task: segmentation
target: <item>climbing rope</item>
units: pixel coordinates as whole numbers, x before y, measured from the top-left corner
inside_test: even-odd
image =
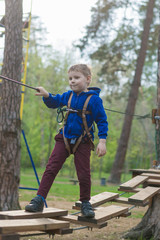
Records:
[[[19,85],[27,87],[34,90],[39,91],[39,89],[31,86],[18,81],[4,76],[0,75],[0,79],[3,79],[14,83]],[[51,94],[54,95],[56,94]]]

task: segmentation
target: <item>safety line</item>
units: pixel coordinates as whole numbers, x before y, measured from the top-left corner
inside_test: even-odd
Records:
[[[2,79],[15,83],[19,85],[24,86],[37,91],[39,92],[39,89],[35,87],[33,87],[24,83],[18,81],[7,77],[2,75],[0,75],[0,79]],[[53,95],[56,95],[54,94],[50,93]]]
[[[149,114],[144,115],[142,116],[143,115],[131,114],[124,112],[119,111],[106,108],[104,108],[105,110],[110,111],[116,113],[125,114],[123,115],[128,115],[140,118],[140,119],[143,118],[144,119],[145,118],[152,119],[152,117],[149,117]]]

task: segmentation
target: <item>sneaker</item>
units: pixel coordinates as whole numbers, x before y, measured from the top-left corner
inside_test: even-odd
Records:
[[[31,200],[30,204],[26,205],[25,210],[29,212],[42,212],[44,207],[44,203],[43,199],[39,196],[37,196]]]
[[[88,218],[92,218],[96,215],[95,214],[93,210],[92,206],[89,201],[82,201],[81,210],[82,213],[84,217]]]

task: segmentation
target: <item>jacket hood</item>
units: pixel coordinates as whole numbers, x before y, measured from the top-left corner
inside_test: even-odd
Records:
[[[83,95],[84,94],[89,95],[93,94],[91,95],[95,95],[99,96],[101,89],[96,87],[90,87],[86,89],[89,91],[85,92],[84,92],[79,93]],[[68,93],[73,92],[73,94],[77,95],[76,94],[74,91],[67,91],[70,92]]]
[[[91,87],[87,88],[88,90],[88,94],[90,95],[91,94],[98,95],[98,97],[101,91],[101,89],[97,87]]]

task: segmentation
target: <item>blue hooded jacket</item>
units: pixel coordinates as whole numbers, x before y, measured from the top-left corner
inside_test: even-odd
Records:
[[[87,111],[91,111],[91,114],[87,114],[86,116],[88,127],[91,127],[94,121],[97,125],[98,131],[98,137],[101,139],[106,139],[107,135],[108,129],[107,115],[106,114],[103,106],[102,99],[99,97],[100,89],[95,87],[91,87],[93,88],[88,88],[88,92],[82,92],[78,95],[73,91],[64,92],[62,95],[58,94],[54,97],[50,92],[48,98],[43,98],[44,103],[46,104],[48,108],[52,108],[54,109],[60,107],[67,106],[70,94],[73,92],[73,94],[70,108],[78,110],[82,110],[86,99],[91,94],[93,95],[90,100],[87,107]],[[65,137],[69,139],[76,138],[80,137],[81,134],[83,134],[83,122],[81,117],[76,113],[69,112],[71,113],[68,116],[67,122],[65,126],[64,131]],[[93,138],[94,140],[93,128],[92,128],[90,132],[91,132]]]

